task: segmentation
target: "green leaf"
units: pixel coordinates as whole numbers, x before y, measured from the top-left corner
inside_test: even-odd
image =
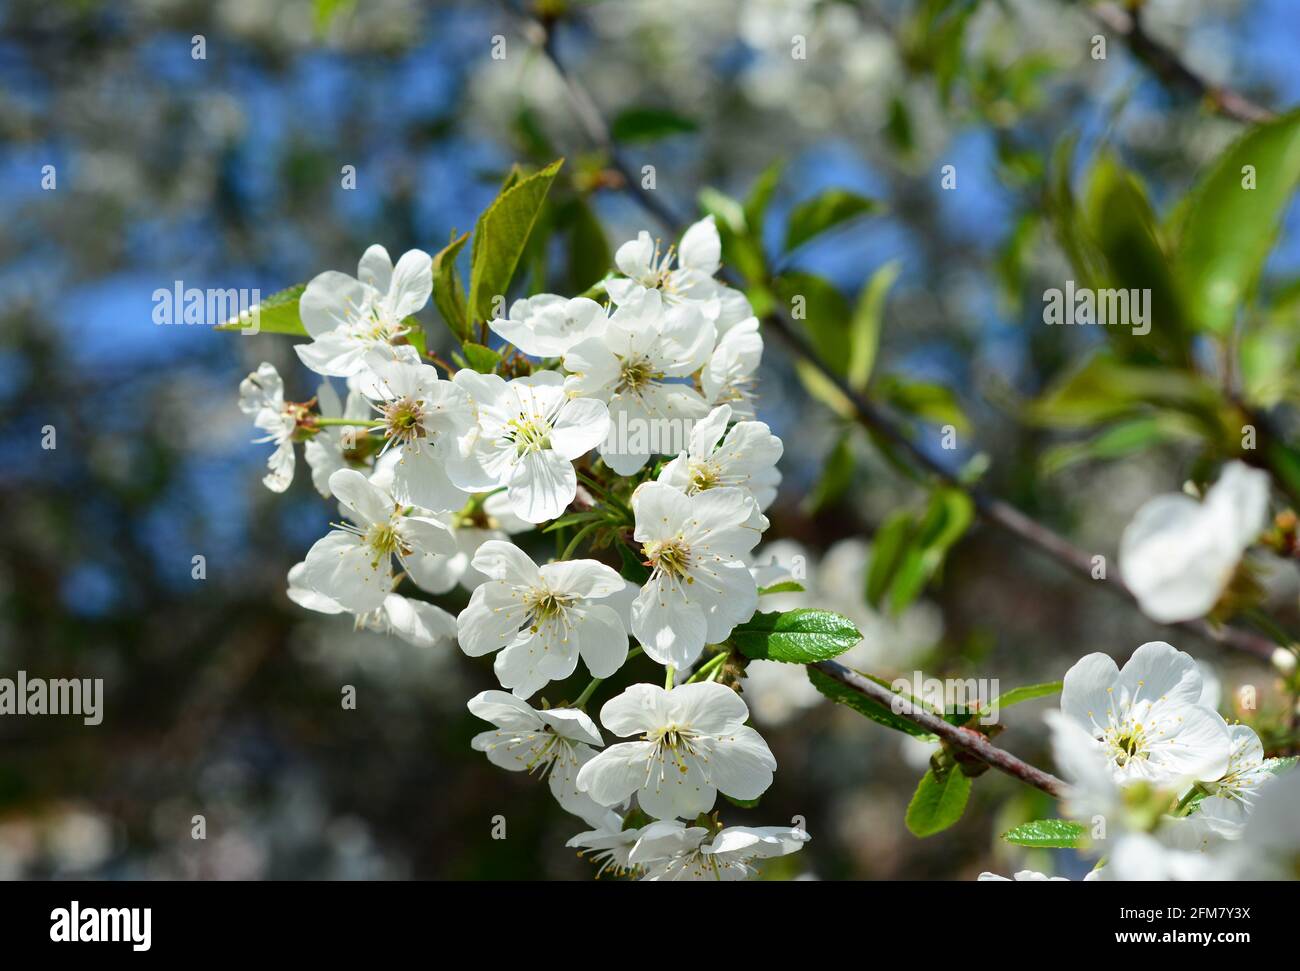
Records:
[[[740,808],[747,809],[758,808],[762,797],[757,797],[749,800],[734,798],[722,792],[723,797],[732,804]]]
[[[878,393],[890,405],[908,414],[927,422],[938,425],[950,424],[958,431],[963,433],[969,430],[970,424],[952,389],[945,385],[928,382],[906,380],[895,375],[886,375],[880,379]]]
[[[905,512],[895,514],[878,533],[867,581],[867,601],[877,608],[888,594],[890,611],[896,615],[902,612],[920,593],[940,568],[949,550],[970,526],[974,516],[974,506],[969,496],[959,489],[943,487],[933,493],[925,514],[919,520]]]
[[[1190,373],[1164,368],[1138,366],[1120,362],[1108,353],[1098,353],[1088,358],[1079,366],[1056,380],[1027,411],[1035,422],[1060,427],[1088,426],[1155,408],[1168,408],[1199,416],[1213,416],[1218,404],[1218,393],[1201,379]]]
[[[468,232],[457,237],[453,233],[450,242],[434,256],[432,263],[433,283],[433,300],[446,325],[461,341],[469,337],[470,325],[467,314],[465,293],[456,264],[457,257],[469,238]]]
[[[878,608],[894,577],[906,553],[907,548],[911,540],[915,522],[914,516],[905,509],[891,515],[873,537],[871,560],[867,573],[865,599],[874,608]]]
[[[1081,442],[1070,442],[1054,446],[1044,451],[1038,463],[1044,476],[1053,475],[1081,461],[1110,460],[1125,457],[1162,443],[1178,439],[1195,438],[1197,434],[1185,417],[1172,412],[1163,412],[1158,414],[1140,416],[1117,422],[1091,438]]]
[[[990,707],[1004,708],[1027,701],[1059,693],[1063,688],[1063,681],[1050,682],[1017,687],[1001,694]]]
[[[610,127],[613,140],[622,143],[653,141],[670,135],[694,132],[698,127],[694,121],[668,109],[653,107],[633,107],[621,111],[613,120]]]
[[[807,273],[795,271],[784,273],[773,282],[777,294],[790,310],[791,318],[801,322],[822,362],[838,374],[845,374],[850,352],[848,321],[852,315],[848,303],[833,284],[821,277]]]
[[[897,278],[902,264],[895,259],[878,268],[864,286],[858,298],[851,323],[850,354],[848,369],[848,382],[854,390],[861,392],[867,387],[877,353],[883,322],[883,314],[886,295]]]
[[[731,642],[749,658],[804,664],[830,659],[846,651],[861,640],[861,634],[847,618],[833,612],[809,608],[799,608],[783,612],[758,612],[749,621],[736,627],[730,637]]]
[[[492,373],[497,365],[501,360],[501,356],[498,352],[480,344],[467,342],[461,347],[467,364],[472,370],[485,374]]]
[[[857,217],[876,212],[880,207],[876,201],[842,189],[830,189],[796,206],[791,213],[786,233],[785,248],[787,252],[798,247],[824,232]]]
[[[626,580],[639,586],[643,586],[649,579],[650,571],[643,562],[638,559],[632,548],[628,546],[626,542],[620,541],[617,545],[621,561],[620,575]]]
[[[1288,203],[1300,177],[1300,112],[1294,112],[1254,128],[1226,151],[1192,192],[1176,254],[1175,266],[1190,317],[1197,328],[1221,334],[1230,329],[1239,307],[1253,292],[1266,259],[1273,246]],[[1246,165],[1253,168],[1256,188],[1244,188]]]
[[[755,238],[762,239],[767,210],[784,168],[784,163],[778,160],[765,169],[755,181],[744,204],[743,211],[747,229]]]
[[[518,263],[555,177],[563,163],[561,158],[532,175],[516,181],[502,192],[480,217],[474,231],[470,288],[467,305],[469,323],[489,319],[492,313],[493,298],[506,294]]]
[[[299,316],[298,302],[307,284],[298,284],[273,294],[250,309],[258,314],[258,333],[274,333],[301,336],[309,336]],[[239,331],[251,329],[251,322],[247,321],[241,322],[237,317],[219,324],[216,329],[220,331]]]
[[[573,202],[568,233],[568,267],[569,291],[576,293],[582,293],[602,279],[612,264],[610,247],[603,227],[590,206],[579,198]]]
[[[948,771],[942,780],[930,768],[922,778],[908,807],[905,820],[909,830],[917,837],[927,837],[950,827],[960,819],[967,804],[972,784],[970,777],[957,770]]]
[[[814,513],[836,502],[844,493],[852,482],[856,467],[852,446],[852,433],[846,430],[840,436],[827,458],[815,487],[807,499],[806,506],[809,513]]]
[[[1087,829],[1082,824],[1060,819],[1041,819],[1022,824],[1001,835],[1002,839],[1015,845],[1038,848],[1077,848],[1084,845]]]
[[[760,596],[772,594],[787,593],[796,593],[805,591],[804,586],[796,581],[783,581],[767,586],[759,588],[758,593]]]
[[[756,282],[764,280],[767,276],[766,259],[762,244],[760,230],[749,223],[745,207],[737,200],[707,185],[698,194],[698,202],[705,213],[713,215],[721,243],[724,262],[734,267],[745,280]]]
[[[849,707],[868,718],[892,729],[918,737],[929,737],[931,733],[893,713],[889,708],[853,690],[815,667],[806,667],[806,672],[811,683],[824,696],[835,702]]]

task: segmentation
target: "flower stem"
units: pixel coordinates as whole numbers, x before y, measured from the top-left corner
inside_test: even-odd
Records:
[[[368,428],[381,427],[385,423],[381,420],[317,417],[312,421],[316,425],[322,427],[338,426],[349,427],[361,427]]]
[[[730,656],[730,651],[724,650],[715,655],[699,667],[688,679],[686,683],[695,683],[708,677],[712,680],[711,675],[716,673]]]
[[[676,670],[674,666],[670,665],[666,668],[665,682],[664,686],[665,690],[671,690],[674,686]]]

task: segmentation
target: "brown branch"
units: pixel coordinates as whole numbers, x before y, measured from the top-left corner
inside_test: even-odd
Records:
[[[1275,116],[1272,111],[1256,103],[1229,87],[1210,84],[1185,65],[1176,53],[1145,32],[1139,11],[1129,11],[1113,3],[1101,3],[1088,7],[1089,14],[1101,25],[1121,37],[1134,55],[1145,64],[1167,85],[1207,101],[1214,111],[1244,123],[1266,122]]]
[[[1061,780],[992,744],[988,737],[977,731],[952,724],[936,714],[915,705],[881,685],[834,661],[817,662],[814,667],[846,687],[885,707],[903,719],[924,729],[990,766],[1056,798],[1063,797],[1066,786]]]
[[[848,385],[842,377],[824,365],[801,332],[776,310],[763,319],[763,328],[778,335],[796,354],[816,368],[853,405],[855,422],[892,444],[919,468],[969,495],[980,518],[1006,531],[1080,575],[1092,580],[1092,555],[1005,502],[963,483],[949,470],[919,449],[902,429],[874,403]],[[643,188],[619,155],[602,113],[581,83],[569,72],[556,51],[553,31],[544,22],[529,21],[529,36],[538,44],[566,85],[577,116],[590,140],[610,155],[612,165],[623,177],[623,190],[673,233],[680,233],[685,223],[654,193]],[[1199,619],[1166,626],[1187,631],[1212,642],[1270,660],[1275,647],[1271,640],[1251,632],[1229,627],[1217,627]],[[1109,589],[1133,601],[1132,594],[1118,578],[1110,577],[1103,581]],[[744,286],[728,268],[723,273],[731,284]]]

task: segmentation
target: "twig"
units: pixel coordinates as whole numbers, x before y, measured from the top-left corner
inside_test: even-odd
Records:
[[[885,707],[898,716],[928,731],[992,767],[1056,798],[1062,798],[1067,787],[1063,781],[996,746],[982,733],[953,724],[898,695],[881,685],[834,661],[817,662],[814,667],[846,687]]]

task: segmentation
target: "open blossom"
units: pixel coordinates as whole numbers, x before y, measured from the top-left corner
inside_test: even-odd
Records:
[[[1200,703],[1203,680],[1192,657],[1161,641],[1139,646],[1121,671],[1112,659],[1100,652],[1085,656],[1065,674],[1060,710],[1086,730],[1119,785],[1143,781],[1158,787],[1175,787],[1199,779],[1219,779],[1229,767],[1230,737],[1227,726],[1218,713]]]
[[[1274,777],[1265,758],[1262,743],[1255,731],[1247,725],[1229,725],[1230,749],[1228,765],[1223,775],[1211,780],[1200,780],[1200,787],[1211,795],[1201,803],[1202,807],[1211,800],[1222,803],[1222,815],[1243,824],[1257,798],[1261,786]]]
[[[512,304],[507,319],[494,318],[488,322],[492,330],[525,353],[537,357],[560,357],[576,344],[585,339],[598,336],[603,332],[607,319],[605,309],[593,300],[584,297],[566,298],[551,294],[539,294],[530,298],[518,300]]]
[[[474,557],[472,566],[490,579],[473,591],[470,602],[458,619],[459,643],[465,654],[476,657],[499,650],[494,667],[500,683],[522,698],[528,698],[551,681],[561,680],[573,674],[580,655],[593,677],[608,678],[622,666],[629,649],[623,622],[613,607],[604,602],[627,585],[616,571],[594,560],[559,561],[539,567],[521,550],[510,543],[495,540],[484,543]]]
[[[756,581],[741,558],[754,548],[767,525],[752,496],[735,487],[722,487],[691,495],[664,483],[650,482],[639,486],[632,498],[635,521],[634,537],[651,567],[651,574],[632,606],[632,631],[650,656],[662,664],[684,669],[698,659],[706,643],[721,643],[736,625],[751,618],[758,606]]]
[[[615,806],[636,792],[641,810],[659,819],[692,818],[711,809],[719,791],[737,800],[755,799],[770,786],[777,763],[760,734],[745,725],[749,712],[743,700],[732,689],[708,681],[665,689],[646,683],[635,684],[603,706],[599,715],[604,726],[619,737],[641,736],[640,740],[611,745],[586,764],[578,774],[578,787],[602,805]]]
[[[472,440],[470,456],[483,476],[474,484],[486,488],[504,487],[514,513],[531,524],[557,518],[576,496],[577,480],[573,462],[605,440],[609,421],[605,405],[600,400],[571,398],[565,391],[563,376],[553,371],[543,371],[507,382],[499,376],[462,370],[456,374],[456,383],[467,391],[477,411],[478,428]]]
[[[272,364],[264,362],[240,383],[239,410],[253,416],[255,427],[264,432],[265,436],[254,441],[258,444],[271,442],[276,446],[267,463],[269,471],[262,481],[273,492],[285,492],[291,484],[296,464],[293,442],[298,416],[306,413],[302,406],[285,402],[283,381]]]
[[[594,757],[594,748],[603,745],[597,726],[584,712],[574,709],[537,710],[507,692],[488,690],[480,693],[469,701],[468,708],[476,716],[494,724],[497,729],[476,735],[471,743],[474,750],[483,752],[494,765],[512,771],[525,771],[545,776],[558,803],[566,810],[589,820],[603,815],[603,809],[577,788],[576,779],[580,769]]]
[[[1016,871],[1011,879],[988,871],[981,872],[977,881],[1016,882],[1039,882],[1058,881],[1069,882],[1067,878],[1061,877],[1050,877],[1040,872],[1031,870]]]
[[[1267,474],[1236,461],[1228,463],[1201,503],[1182,493],[1157,496],[1143,505],[1126,528],[1120,541],[1119,562],[1122,577],[1135,596],[1143,612],[1156,621],[1168,623],[1203,617],[1212,610],[1231,581],[1244,552],[1259,535],[1266,524],[1269,488]]]
[[[731,404],[735,418],[753,418],[755,413],[754,408],[756,375],[761,362],[764,345],[759,330],[759,322],[743,294],[724,288],[723,309],[715,323],[717,335],[716,345],[701,373],[701,387],[707,401],[712,405]]]
[[[368,430],[364,424],[370,420],[371,409],[364,395],[355,387],[357,378],[348,378],[349,388],[345,406],[329,381],[323,381],[316,392],[320,415],[325,418],[343,418],[356,419],[361,423],[357,426],[327,426],[320,428],[314,437],[307,441],[304,447],[304,454],[310,468],[313,485],[324,498],[331,498],[328,483],[329,477],[340,469],[353,467],[347,456],[349,441],[354,442]]]
[[[388,448],[398,450],[399,458],[393,469],[391,491],[398,501],[438,512],[462,507],[468,496],[459,483],[473,484],[477,473],[462,446],[476,426],[475,413],[470,397],[455,383],[440,379],[435,368],[420,361],[413,351],[372,352],[365,359],[370,373],[360,382],[365,394],[375,402]]]
[[[578,848],[580,855],[599,865],[597,872],[598,877],[608,872],[616,876],[622,876],[641,871],[639,867],[631,863],[630,854],[646,827],[624,829],[622,815],[612,810],[605,810],[600,819],[591,822],[594,828],[576,835],[566,842],[566,846]]]
[[[600,336],[577,343],[565,354],[563,364],[570,374],[565,383],[566,390],[577,396],[597,399],[608,404],[610,440],[601,443],[600,454],[610,468],[622,476],[638,471],[654,453],[668,450],[657,444],[706,414],[709,408],[698,392],[686,380],[704,364],[714,345],[714,327],[693,304],[665,308],[658,291],[649,291],[617,308]],[[672,450],[680,449],[680,437]]]
[[[315,543],[306,556],[302,579],[307,587],[337,602],[346,609],[358,614],[367,613],[381,607],[393,586],[393,557],[404,563],[417,556],[454,551],[454,544],[446,527],[430,518],[406,514],[393,497],[356,470],[344,469],[332,474],[329,485],[343,512],[354,524],[340,526]]]
[[[359,261],[357,279],[339,271],[326,271],[310,280],[299,300],[299,315],[312,342],[294,346],[305,366],[322,375],[347,377],[365,370],[365,355],[375,348],[395,343],[410,331],[405,319],[425,307],[432,293],[432,261],[430,255],[420,250],[407,251],[394,267],[385,247],[377,244],[368,248]]]
[[[366,613],[355,615],[355,628],[395,635],[416,647],[429,647],[448,642],[456,637],[456,617],[436,605],[389,592],[379,607]],[[289,570],[287,594],[290,600],[307,609],[326,614],[339,614],[349,612],[339,602],[306,586],[304,578],[306,566],[305,561],[297,564]]]
[[[733,411],[728,405],[715,408],[693,426],[686,450],[664,466],[657,480],[692,494],[719,487],[735,487],[743,489],[755,499],[759,510],[765,510],[775,498],[781,477],[776,465],[784,449],[781,440],[771,433],[766,423],[744,420],[727,429]]]
[[[451,532],[456,548],[452,553],[427,555],[408,565],[408,574],[421,589],[434,594],[445,594],[458,585],[471,592],[489,578],[472,566],[472,559],[483,544],[492,540],[508,541],[510,535],[530,531],[534,526],[515,516],[504,492],[496,492],[464,509],[433,514],[431,518],[443,523]]]
[[[647,231],[641,231],[636,238],[621,245],[615,253],[615,264],[627,279],[607,279],[605,287],[614,303],[620,305],[639,299],[646,291],[657,291],[668,304],[686,301],[698,303],[707,318],[716,318],[720,310],[718,295],[719,286],[713,278],[721,267],[721,243],[714,219],[710,215],[690,226],[683,235],[679,246],[661,253],[659,245]]]
[[[699,826],[686,826],[678,820],[654,822],[641,830],[639,839],[629,855],[629,862],[644,869],[646,881],[698,881],[705,880],[732,881],[746,879],[757,872],[753,864],[756,860],[782,856],[800,850],[810,837],[802,829],[787,827],[726,827],[708,840],[710,830]]]
[[[1244,827],[1240,840],[1220,848],[1220,856],[1227,874],[1237,879],[1271,880],[1300,878],[1300,813],[1295,809],[1300,803],[1300,771],[1293,768],[1264,784]]]

